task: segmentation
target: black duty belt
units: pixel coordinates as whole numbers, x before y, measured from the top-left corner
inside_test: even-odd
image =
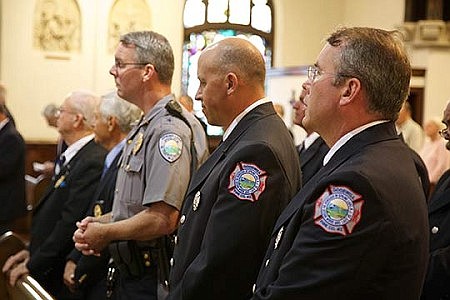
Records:
[[[136,241],[129,240],[123,241],[112,242],[109,246],[110,253],[115,265],[119,271],[120,277],[136,278],[140,278],[147,274],[152,273],[157,264],[157,250],[150,248],[142,248],[137,245]]]

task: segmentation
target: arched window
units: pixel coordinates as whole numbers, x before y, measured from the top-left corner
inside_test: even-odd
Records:
[[[271,0],[186,0],[184,10],[183,23],[184,21],[184,37],[182,67],[182,93],[187,94],[194,98],[199,84],[197,77],[197,62],[201,52],[206,46],[225,37],[236,36],[244,37],[251,41],[261,52],[265,59],[267,68],[272,66],[273,41],[273,5]],[[201,110],[201,105],[198,101],[194,101],[194,113],[205,121],[206,120]],[[208,135],[220,135],[222,132],[221,128],[208,126]]]

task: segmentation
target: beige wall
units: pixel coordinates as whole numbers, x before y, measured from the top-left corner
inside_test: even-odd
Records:
[[[49,102],[61,103],[64,96],[70,91],[77,88],[88,88],[100,94],[114,87],[112,78],[108,73],[114,57],[106,52],[106,43],[107,19],[113,0],[78,0],[82,14],[82,49],[81,53],[55,59],[46,58],[46,54],[32,48],[32,22],[35,0],[1,0],[1,25],[0,78],[8,88],[8,104],[16,119],[19,129],[27,140],[56,140],[56,130],[47,127],[39,111]],[[274,67],[305,65],[314,62],[327,34],[339,25],[358,26],[371,26],[392,29],[403,20],[404,8],[404,0],[274,0],[275,14],[275,40]],[[426,103],[424,120],[434,115],[441,116],[443,107],[450,96],[450,91],[447,87],[446,71],[450,68],[450,54],[448,49],[411,49],[411,59],[413,66],[427,68],[425,99]],[[151,10],[151,29],[164,34],[173,46],[176,66],[173,84],[173,91],[178,94],[180,89],[180,75],[182,40],[182,18],[183,0],[147,0]]]
[[[100,94],[114,88],[114,82],[112,76],[108,72],[114,60],[113,55],[107,52],[107,21],[113,0],[78,0],[82,16],[82,48],[80,53],[70,54],[51,53],[50,55],[37,50],[32,47],[32,27],[35,0],[1,0],[1,54],[0,79],[8,88],[7,102],[16,120],[18,128],[26,140],[37,140],[52,141],[56,140],[57,134],[55,129],[47,127],[45,122],[40,113],[43,107],[50,102],[60,104],[67,93],[77,88],[88,89]],[[151,11],[151,29],[160,32],[166,36],[174,49],[176,63],[173,87],[174,92],[180,90],[180,76],[182,37],[182,25],[181,21],[183,2],[176,0],[147,0]]]

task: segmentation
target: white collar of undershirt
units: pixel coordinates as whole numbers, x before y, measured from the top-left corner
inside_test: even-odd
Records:
[[[266,97],[263,98],[258,100],[253,103],[249,106],[243,111],[232,121],[230,125],[226,130],[223,135],[222,140],[225,141],[234,129],[238,124],[242,118],[252,110],[258,106],[268,102],[270,102],[270,100]]]
[[[346,143],[353,137],[359,133],[373,126],[383,123],[388,122],[388,120],[378,120],[366,124],[355,129],[349,132],[343,136],[331,147],[329,151],[324,158],[323,163],[324,166],[328,163],[334,154]]]
[[[4,120],[0,122],[0,130],[5,126],[7,126],[5,125],[9,122],[9,118],[8,118],[4,119]]]
[[[319,133],[313,132],[311,134],[306,137],[305,138],[303,144],[304,144],[304,148],[305,150],[309,148],[317,139],[321,135],[317,134]]]
[[[66,164],[77,154],[79,150],[83,147],[94,138],[94,134],[90,134],[80,139],[68,147],[62,155],[66,158],[65,159],[64,165],[68,165]]]

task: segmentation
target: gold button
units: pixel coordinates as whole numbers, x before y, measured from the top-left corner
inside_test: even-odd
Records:
[[[130,144],[132,143],[132,140],[128,140],[127,143]]]
[[[145,261],[145,265],[146,267],[150,267],[150,261]]]
[[[144,259],[148,259],[149,257],[148,253],[144,253]]]

